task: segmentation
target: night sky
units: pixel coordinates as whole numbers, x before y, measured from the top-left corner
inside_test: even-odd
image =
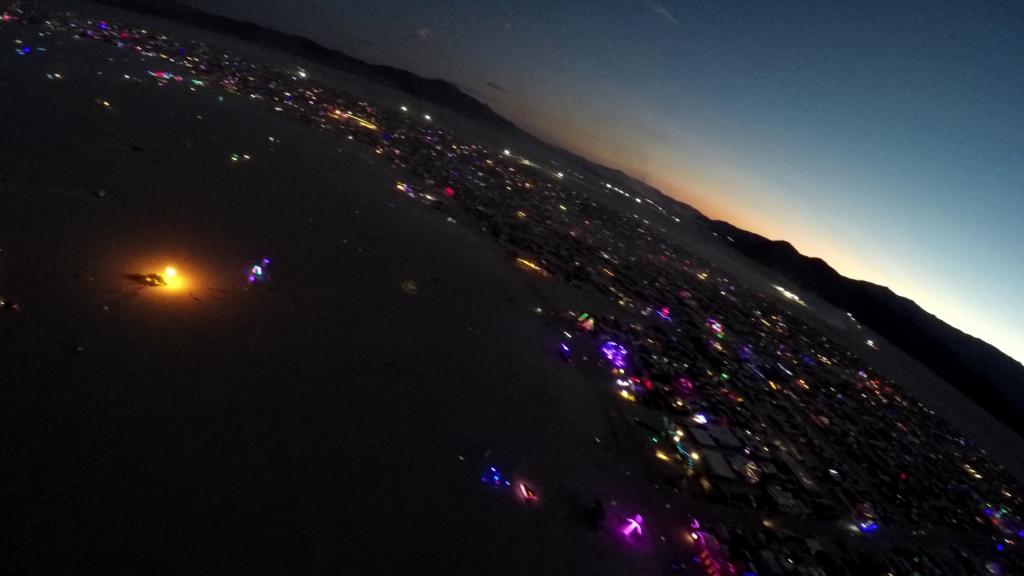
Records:
[[[309,37],[363,59],[453,81],[529,131],[644,180],[708,214],[770,237],[790,241],[804,254],[822,257],[845,275],[887,285],[952,324],[995,345],[1019,360],[1024,359],[1024,256],[1024,2],[862,2],[857,3],[628,1],[615,2],[518,0],[380,1],[318,0],[188,0],[193,5]]]

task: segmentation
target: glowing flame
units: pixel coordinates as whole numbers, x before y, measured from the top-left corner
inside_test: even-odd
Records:
[[[179,274],[178,270],[173,266],[166,266],[161,275],[164,283],[164,287],[172,289],[180,289],[183,285],[183,280]]]

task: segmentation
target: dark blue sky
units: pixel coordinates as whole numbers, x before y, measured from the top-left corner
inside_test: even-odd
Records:
[[[1024,360],[1024,134],[1024,2],[800,2],[506,1],[190,0],[191,4],[307,36],[365,59],[455,81],[516,122],[543,137],[640,177],[707,213],[768,236],[791,241],[805,254],[823,257],[843,273],[890,286],[951,323]]]

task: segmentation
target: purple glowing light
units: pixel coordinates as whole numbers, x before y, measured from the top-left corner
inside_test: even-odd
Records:
[[[265,283],[269,281],[269,274],[267,268],[270,262],[268,258],[263,258],[260,262],[251,266],[246,274],[248,284]]]
[[[559,355],[562,360],[566,362],[571,362],[572,356],[571,348],[564,342],[560,342]]]
[[[749,360],[753,355],[753,348],[749,344],[745,344],[739,348],[738,353],[739,358],[743,360]]]
[[[626,364],[626,357],[628,353],[624,347],[612,341],[607,341],[602,346],[601,351],[609,362],[617,369],[624,369]]]
[[[698,424],[707,424],[708,418],[702,413],[698,413],[693,415],[693,421]]]
[[[637,514],[632,518],[627,518],[626,523],[622,529],[622,533],[627,537],[628,537],[635,533],[640,537],[643,533],[642,527],[643,519],[641,515]]]

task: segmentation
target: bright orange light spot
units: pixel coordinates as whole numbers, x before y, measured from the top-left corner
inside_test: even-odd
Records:
[[[523,258],[517,258],[516,261],[523,266],[527,268],[535,271],[539,273],[544,276],[548,275],[547,271],[538,265],[531,261]]]
[[[164,282],[164,288],[175,290],[181,289],[184,285],[184,280],[179,274],[178,270],[173,266],[166,266],[161,276]]]

